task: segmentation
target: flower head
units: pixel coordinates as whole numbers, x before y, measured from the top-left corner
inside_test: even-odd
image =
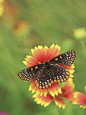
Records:
[[[13,34],[16,36],[20,36],[19,37],[27,34],[28,30],[28,25],[27,21],[23,20],[19,20],[15,23],[14,28]]]
[[[60,55],[60,46],[52,44],[49,49],[47,46],[44,46],[44,48],[41,46],[36,47],[33,49],[31,49],[31,51],[33,55],[34,56],[29,56],[27,55],[25,59],[27,61],[23,61],[24,64],[29,67],[42,63],[40,64],[45,64],[43,63],[48,62],[53,58],[59,55]],[[53,97],[57,95],[62,93],[61,87],[60,87],[59,83],[56,82],[56,80],[52,80],[52,81],[41,88],[42,87],[38,85],[40,84],[36,84],[36,82],[37,74],[36,76],[33,80],[29,87],[29,91],[33,90],[32,91],[32,93],[36,92],[36,94],[42,96],[46,97],[47,95],[48,94],[52,96]],[[73,63],[71,66],[69,66],[62,64],[58,64],[61,66],[65,68],[66,74],[70,75],[70,77],[73,77],[73,75],[72,75],[74,71],[73,69],[74,67]],[[62,58],[61,55],[60,58]],[[47,82],[49,81],[48,79]],[[33,68],[32,69],[33,71]],[[63,72],[62,73],[63,75]],[[63,82],[63,79],[62,80]],[[65,80],[66,82],[66,79]]]
[[[85,28],[77,28],[79,29],[75,29],[74,32],[74,37],[77,39],[82,39],[86,37],[86,32]]]
[[[45,107],[48,106],[54,99],[55,104],[60,107],[59,108],[63,107],[62,108],[64,109],[66,105],[65,101],[64,103],[64,98],[70,101],[73,101],[74,100],[73,95],[74,91],[71,90],[73,90],[75,85],[74,84],[74,83],[68,80],[63,87],[62,89],[61,87],[61,93],[62,91],[61,95],[59,92],[58,95],[52,96],[48,93],[46,96],[46,97],[42,95],[42,96],[35,94],[33,96],[34,99],[35,97],[34,101],[38,104],[40,104]]]
[[[74,99],[73,104],[79,104],[81,108],[82,106],[84,110],[85,107],[86,109],[86,95],[83,94],[83,93],[76,91],[74,94]],[[85,87],[85,94],[86,92],[86,85]]]

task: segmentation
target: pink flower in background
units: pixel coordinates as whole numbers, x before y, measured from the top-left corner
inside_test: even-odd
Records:
[[[4,112],[0,112],[0,115],[10,115],[8,113]]]

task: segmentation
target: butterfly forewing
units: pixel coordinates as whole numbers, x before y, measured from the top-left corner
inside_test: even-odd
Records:
[[[65,53],[55,57],[56,58],[51,59],[50,62],[51,63],[56,63],[70,66],[72,65],[76,56],[75,51],[71,50],[73,51],[69,51]]]
[[[30,82],[35,78],[38,72],[42,67],[43,69],[43,65],[45,64],[39,64],[34,66],[33,66],[23,70],[19,72],[18,73],[18,77],[19,75],[20,79]]]

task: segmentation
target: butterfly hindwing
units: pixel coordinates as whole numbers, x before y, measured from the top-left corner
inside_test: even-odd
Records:
[[[53,79],[55,83],[61,82],[59,83],[66,81],[69,77],[70,73],[69,73],[68,69],[65,68],[57,64],[53,64],[51,67],[53,71]]]
[[[51,59],[50,62],[51,63],[56,63],[70,66],[72,65],[76,56],[75,51],[71,50],[73,51],[69,51],[65,53],[55,57],[56,58]]]
[[[52,70],[48,68],[45,67],[39,71],[37,77],[35,81],[36,86],[40,89],[43,89],[47,88],[53,84],[53,77]]]
[[[40,89],[44,89],[49,87],[55,82],[56,83],[61,82],[59,83],[66,81],[69,77],[69,72],[66,68],[62,67],[57,64],[58,65],[54,64],[52,65],[48,68],[44,68],[39,71],[37,77],[35,81],[36,86]]]
[[[30,82],[34,79],[41,67],[42,69],[43,65],[44,64],[40,64],[33,66],[23,70],[19,72],[18,73],[19,78],[20,76],[20,79]]]

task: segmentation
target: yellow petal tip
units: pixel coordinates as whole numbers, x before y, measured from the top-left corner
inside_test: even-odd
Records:
[[[47,91],[45,94],[44,92],[44,97],[48,96],[47,95]]]
[[[34,49],[37,50],[38,49],[35,45]]]
[[[32,55],[34,53],[34,49],[31,49]]]
[[[65,105],[63,105],[62,108],[65,109]]]
[[[54,47],[54,42],[50,47],[52,47],[50,48]]]
[[[25,61],[21,61],[26,65],[27,65],[27,62]]]
[[[31,91],[32,89],[30,85],[28,90]]]
[[[42,45],[38,45],[38,49],[43,49],[43,46]]]
[[[61,95],[62,93],[62,92],[60,88],[59,89],[58,91]]]
[[[45,44],[44,49],[48,49],[48,48]]]

